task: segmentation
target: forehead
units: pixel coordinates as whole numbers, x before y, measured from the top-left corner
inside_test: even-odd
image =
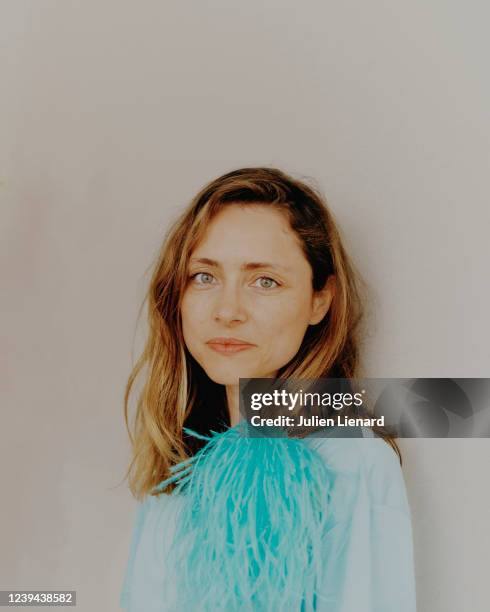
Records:
[[[205,257],[221,260],[242,262],[252,258],[267,261],[271,258],[279,258],[283,261],[293,262],[299,258],[306,262],[298,236],[292,229],[285,214],[274,208],[263,205],[248,205],[243,206],[237,205],[229,205],[223,208],[209,223],[200,242],[196,246],[192,254],[192,258]]]

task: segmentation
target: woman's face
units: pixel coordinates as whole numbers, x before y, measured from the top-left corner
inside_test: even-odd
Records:
[[[320,322],[327,312],[333,293],[332,278],[323,291],[314,293],[312,289],[312,269],[301,249],[300,243],[284,215],[275,209],[262,205],[228,205],[216,215],[210,223],[201,241],[190,256],[187,285],[183,297],[181,311],[184,339],[188,350],[212,380],[222,385],[237,385],[240,378],[274,377],[279,369],[291,360],[298,351],[308,325]]]

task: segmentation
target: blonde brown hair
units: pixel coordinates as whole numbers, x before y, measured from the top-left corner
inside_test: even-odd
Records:
[[[229,425],[224,387],[211,381],[186,349],[183,337],[180,315],[180,304],[187,282],[189,257],[203,235],[211,219],[225,206],[255,204],[271,206],[283,212],[301,241],[304,253],[313,270],[313,291],[322,289],[330,275],[336,275],[335,293],[328,312],[320,324],[309,326],[296,356],[278,372],[278,377],[312,379],[324,377],[355,378],[362,375],[359,351],[360,329],[367,287],[343,247],[339,230],[324,198],[319,191],[275,168],[257,167],[234,170],[212,181],[197,194],[167,233],[157,258],[146,297],[149,330],[145,346],[128,379],[124,400],[124,416],[132,445],[133,457],[126,474],[132,494],[138,499],[152,493],[154,487],[167,477],[171,466],[187,458],[197,450],[196,442],[185,435],[184,426],[207,434],[211,430],[222,430]],[[137,376],[144,373],[144,384],[138,398],[133,426],[129,427],[128,416],[129,398]],[[401,455],[394,439],[381,428],[372,428],[397,451],[401,463]]]

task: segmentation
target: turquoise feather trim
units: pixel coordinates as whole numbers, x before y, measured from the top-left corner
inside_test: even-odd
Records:
[[[323,540],[328,516],[327,500],[332,477],[324,460],[306,441],[298,439],[249,437],[246,432],[248,425],[244,422],[222,433],[213,432],[206,445],[192,458],[173,467],[173,475],[158,486],[163,489],[170,483],[176,484],[173,494],[185,494],[185,502],[177,523],[175,536],[170,549],[169,562],[174,563],[178,581],[179,609],[183,611],[233,611],[309,612],[317,608],[325,555]]]

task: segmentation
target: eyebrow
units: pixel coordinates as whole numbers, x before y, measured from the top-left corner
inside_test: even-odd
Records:
[[[279,264],[275,264],[268,262],[248,262],[241,265],[241,270],[251,270],[267,268],[276,269],[281,270],[286,272],[291,270],[290,268]],[[219,268],[221,267],[220,263],[214,260],[207,258],[198,258],[196,259],[191,259],[189,263],[199,263],[207,265],[214,267]]]

